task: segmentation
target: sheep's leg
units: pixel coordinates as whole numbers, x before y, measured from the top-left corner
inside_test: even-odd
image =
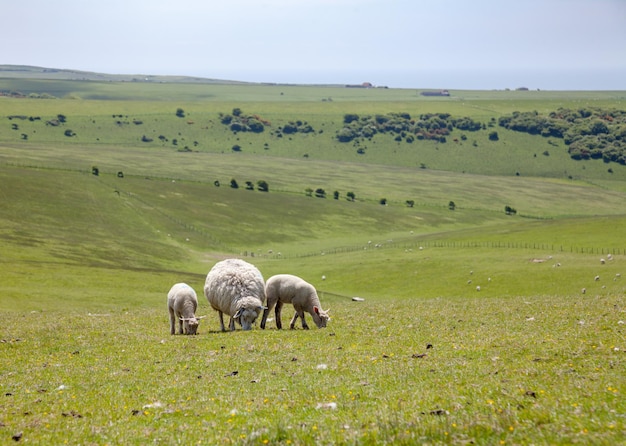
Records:
[[[296,312],[293,317],[291,321],[290,322],[290,329],[294,329],[295,328],[295,324],[299,315],[297,311]]]
[[[218,311],[219,318],[220,322],[221,330],[223,332],[227,331],[225,329],[223,318],[223,313],[222,311]]]
[[[174,335],[175,333],[176,324],[175,323],[175,315],[173,309],[169,308],[170,327],[170,331],[171,335]]]
[[[276,303],[275,312],[275,317],[277,329],[282,329],[281,312],[283,304],[280,301]]]
[[[299,315],[301,319],[302,324],[302,328],[306,330],[310,329],[309,328],[307,324],[305,319],[305,315],[303,311],[298,312],[300,313]]]
[[[230,331],[235,331],[235,318],[231,317],[229,323],[229,327]]]
[[[184,324],[182,320],[181,321],[181,316],[183,316],[179,313],[176,313],[176,317],[178,321],[179,325],[179,334],[184,334],[183,324]]]
[[[264,309],[260,326],[261,329],[265,329],[267,318],[269,314],[274,306],[275,302],[274,301],[270,302],[268,299],[268,303],[266,308]]]

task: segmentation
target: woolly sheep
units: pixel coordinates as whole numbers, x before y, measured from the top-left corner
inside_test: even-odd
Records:
[[[223,320],[224,313],[230,316],[229,330],[235,330],[235,320],[239,323],[243,330],[250,330],[256,319],[264,308],[265,298],[265,282],[260,272],[255,266],[240,259],[227,259],[217,263],[208,273],[204,288],[204,293],[211,307],[218,312],[222,331],[226,331]]]
[[[178,283],[172,286],[168,293],[167,300],[170,322],[170,331],[173,336],[175,333],[176,322],[178,319],[179,325],[179,334],[196,335],[199,322],[199,318],[194,315],[198,305],[197,295],[193,288],[185,283]]]
[[[270,277],[267,281],[266,285],[267,307],[264,311],[261,323],[261,328],[264,329],[266,324],[268,314],[275,306],[276,325],[278,329],[282,329],[281,314],[281,310],[284,303],[292,303],[296,312],[290,323],[290,329],[294,329],[297,318],[300,317],[303,329],[308,329],[305,318],[304,311],[309,312],[318,328],[324,328],[330,319],[327,313],[330,310],[322,310],[320,301],[314,287],[300,277],[288,274],[280,274]]]

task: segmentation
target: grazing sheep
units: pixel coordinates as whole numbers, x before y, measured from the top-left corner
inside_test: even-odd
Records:
[[[330,319],[328,315],[328,310],[322,310],[320,301],[314,286],[297,276],[286,274],[281,274],[270,277],[266,284],[266,293],[268,301],[267,308],[264,310],[260,328],[264,329],[269,313],[275,305],[276,324],[278,329],[282,329],[281,314],[281,310],[284,303],[292,303],[296,312],[290,323],[290,329],[294,329],[297,318],[300,317],[303,329],[309,329],[305,319],[304,310],[310,314],[318,328],[324,328]]]
[[[218,312],[222,331],[226,331],[223,320],[223,312],[230,316],[229,330],[235,330],[235,320],[239,323],[243,330],[250,330],[256,319],[264,308],[265,298],[265,282],[260,272],[254,265],[238,259],[227,259],[217,263],[208,273],[204,288],[204,293],[211,307]]]
[[[179,334],[196,335],[199,322],[199,318],[194,315],[198,305],[197,295],[193,288],[185,283],[174,284],[168,293],[167,299],[170,322],[170,331],[173,336],[175,333],[176,319],[179,323]]]

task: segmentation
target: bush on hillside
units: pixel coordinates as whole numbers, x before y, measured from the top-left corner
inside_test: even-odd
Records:
[[[233,133],[244,132],[263,133],[266,127],[271,126],[271,123],[258,115],[247,115],[239,108],[234,108],[231,114],[219,113],[220,122],[224,125],[228,126]]]
[[[417,140],[433,140],[445,144],[446,138],[454,128],[466,131],[477,131],[483,129],[483,124],[468,117],[453,119],[449,113],[423,114],[413,119],[409,113],[397,112],[384,115],[378,114],[374,116],[359,116],[355,114],[345,114],[344,119],[344,125],[336,134],[336,139],[340,142],[349,142],[356,139],[369,139],[378,134],[390,134],[396,142],[404,141],[411,143]]]
[[[597,108],[582,108],[577,110],[560,108],[548,114],[541,114],[537,112],[514,112],[510,115],[502,116],[498,121],[499,125],[510,130],[548,137],[562,138],[567,146],[570,157],[576,160],[602,159],[606,162],[616,162],[626,166],[626,110],[608,110]]]

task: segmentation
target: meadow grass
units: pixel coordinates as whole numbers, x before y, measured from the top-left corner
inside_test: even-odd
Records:
[[[115,309],[102,313],[43,311],[0,314],[3,330],[0,358],[2,381],[2,441],[20,433],[24,441],[43,443],[139,444],[143,443],[314,444],[619,444],[625,435],[623,369],[625,361],[623,328],[625,301],[622,293],[591,296],[548,295],[499,298],[371,299],[358,303],[332,297],[325,299],[334,316],[327,330],[275,330],[271,320],[266,331],[219,333],[215,312],[202,321],[198,337],[169,336],[164,295],[159,303],[164,307],[135,312]]]
[[[498,129],[500,141],[494,145],[480,132],[461,144],[398,144],[375,138],[363,156],[331,140],[345,113],[446,112],[485,120],[516,110],[550,111],[558,107],[621,106],[624,92],[455,92],[451,98],[423,98],[418,91],[299,87],[31,81],[20,85],[38,93],[48,86],[67,100],[0,99],[0,115],[68,116],[65,127],[53,128],[35,120],[3,121],[0,131],[0,443],[10,443],[12,437],[39,444],[237,443],[241,444],[618,444],[626,434],[623,392],[626,241],[624,202],[626,172],[622,166],[570,160],[562,144]],[[317,287],[324,309],[330,306],[332,319],[327,330],[276,330],[273,320],[266,331],[219,333],[216,315],[201,294],[207,271],[224,257],[241,257],[256,264],[266,278],[279,273],[296,273]],[[218,121],[218,114],[237,107],[264,116],[278,126],[298,117],[324,132],[287,138],[228,132]],[[184,281],[198,290],[202,320],[198,337],[170,336],[165,300],[172,283]],[[167,134],[168,143],[138,143],[143,134]],[[268,181],[269,193],[244,190],[245,182]],[[305,189],[325,188],[328,198],[306,197]],[[503,214],[505,204],[519,210],[515,217]],[[177,106],[186,111],[184,120],[173,116]],[[20,86],[18,81],[0,80],[0,86]],[[348,190],[356,193],[356,202],[345,200]],[[232,177],[240,183],[239,190],[228,187]],[[242,153],[232,153],[232,144],[241,144]],[[284,327],[292,314],[283,310]],[[63,136],[68,127],[77,135]]]

